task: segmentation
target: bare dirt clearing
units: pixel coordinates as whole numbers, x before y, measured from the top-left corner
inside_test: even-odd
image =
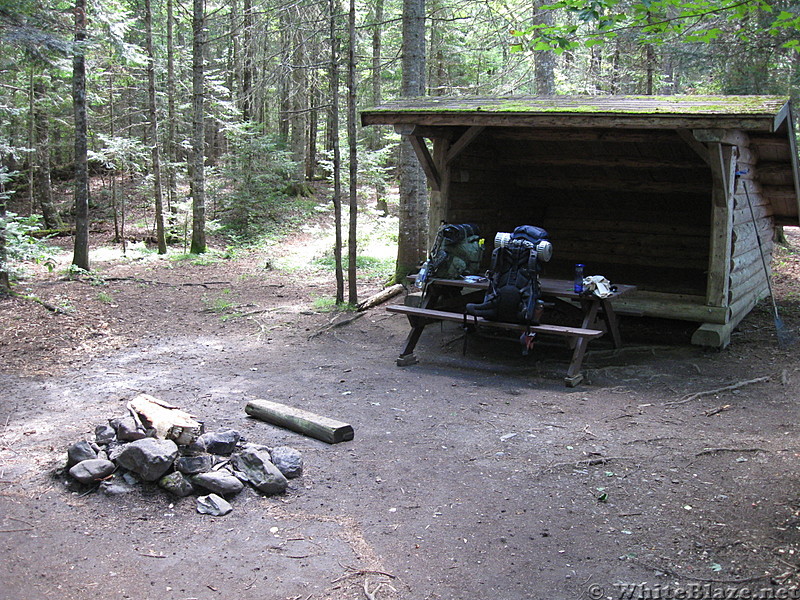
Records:
[[[486,599],[618,598],[627,583],[678,590],[701,585],[724,590],[796,588],[800,566],[800,483],[797,399],[800,379],[794,348],[778,349],[771,310],[763,304],[746,319],[729,349],[719,352],[688,346],[688,326],[623,319],[624,349],[592,343],[585,363],[589,381],[576,389],[564,389],[560,378],[570,353],[542,345],[526,359],[507,341],[472,343],[462,358],[459,328],[428,328],[417,349],[419,365],[400,369],[393,364],[408,329],[405,319],[376,309],[340,328],[327,328],[336,315],[314,309],[313,298],[333,293],[330,274],[302,275],[263,269],[266,257],[254,254],[204,265],[160,259],[112,261],[99,266],[103,286],[42,273],[20,286],[53,304],[72,307],[70,314],[56,315],[37,304],[17,299],[0,299],[0,561],[0,598],[273,599]],[[210,429],[233,426],[254,442],[292,445],[304,451],[306,471],[285,496],[267,499],[248,491],[233,500],[234,512],[220,519],[197,514],[193,498],[175,500],[154,486],[120,497],[72,493],[52,474],[68,444],[91,435],[95,425],[119,414],[138,391],[163,398],[196,414]],[[354,441],[332,446],[247,418],[243,406],[252,398],[269,398],[346,421],[355,427]],[[795,331],[800,325],[799,254],[785,250],[777,260],[776,285],[784,322]],[[681,402],[690,394],[758,381]],[[378,290],[377,282],[364,282],[363,296]]]

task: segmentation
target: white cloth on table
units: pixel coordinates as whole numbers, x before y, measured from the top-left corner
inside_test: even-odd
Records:
[[[587,292],[592,293],[600,298],[605,298],[612,295],[611,283],[608,279],[601,275],[592,275],[584,278],[583,281],[584,291]]]

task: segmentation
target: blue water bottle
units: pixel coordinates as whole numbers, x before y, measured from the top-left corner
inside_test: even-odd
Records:
[[[584,274],[584,265],[579,263],[575,265],[574,291],[577,294],[582,294],[584,290],[583,284]]]

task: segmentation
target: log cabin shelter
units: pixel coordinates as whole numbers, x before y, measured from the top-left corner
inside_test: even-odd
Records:
[[[584,263],[586,275],[604,274],[612,283],[637,285],[636,293],[617,300],[614,308],[622,313],[682,320],[699,324],[691,343],[721,348],[729,344],[732,330],[769,291],[756,235],[757,231],[769,265],[776,225],[798,225],[800,191],[795,137],[790,102],[785,96],[556,96],[548,97],[432,97],[398,100],[361,112],[362,125],[391,125],[411,143],[426,173],[431,190],[429,211],[431,233],[442,223],[477,223],[488,243],[498,231],[510,231],[522,223],[546,228],[555,251],[545,276],[571,278],[576,263]]]

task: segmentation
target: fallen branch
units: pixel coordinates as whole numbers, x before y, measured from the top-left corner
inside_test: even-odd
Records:
[[[197,282],[186,282],[175,284],[166,282],[162,282],[133,277],[104,277],[103,281],[130,281],[152,285],[161,285],[171,287],[183,287],[196,286],[207,287],[211,285],[231,285],[231,281],[219,281]]]
[[[770,375],[749,380],[743,381],[718,388],[689,394],[676,401],[666,403],[666,407],[681,405],[705,396],[712,395],[727,391],[732,391],[743,387],[749,385],[770,380]]]
[[[340,321],[336,321],[336,317],[325,326],[308,336],[307,340],[310,340],[329,331],[349,324],[367,314],[363,312],[360,312]]]
[[[712,454],[724,452],[740,453],[763,452],[768,452],[767,450],[760,448],[745,448],[741,449],[733,448],[706,448],[700,452],[695,455],[697,457]]]
[[[376,600],[377,594],[384,585],[393,591],[397,591],[391,585],[385,582],[379,582],[375,588],[372,592],[369,591],[368,584],[368,579],[365,579],[363,586],[364,592],[368,599],[369,600]]]
[[[34,302],[39,304],[48,310],[56,314],[69,314],[70,311],[51,304],[37,296],[18,293],[12,290],[7,290],[7,293],[13,297]]]
[[[357,311],[363,311],[378,305],[400,294],[405,289],[402,284],[395,284],[379,292],[359,303],[357,306]]]

